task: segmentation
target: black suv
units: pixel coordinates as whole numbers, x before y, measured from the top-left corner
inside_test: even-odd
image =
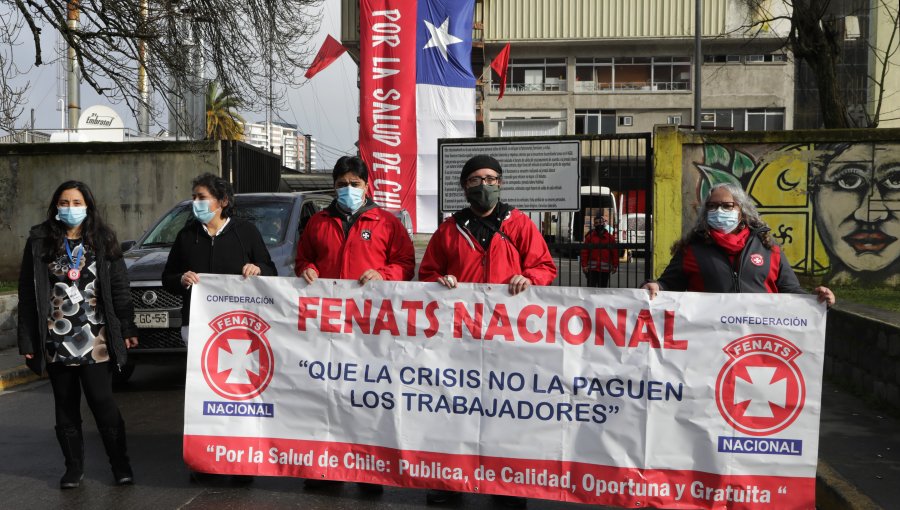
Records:
[[[131,376],[136,363],[151,361],[152,357],[161,358],[171,354],[183,354],[187,350],[180,333],[182,297],[162,289],[161,277],[169,252],[177,234],[192,216],[190,200],[186,200],[173,207],[136,241],[123,243],[123,248],[127,248],[125,259],[131,284],[131,295],[135,310],[135,323],[140,328],[138,347],[129,351],[129,363],[117,377],[118,382],[123,382]],[[313,193],[261,193],[257,194],[239,194],[235,196],[234,216],[254,223],[262,235],[280,276],[292,276],[298,238],[306,223],[313,214],[328,206],[333,198],[325,194]]]

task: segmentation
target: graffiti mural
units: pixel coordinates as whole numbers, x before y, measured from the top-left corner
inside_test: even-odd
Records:
[[[773,145],[769,144],[725,145],[711,144],[685,147],[691,174],[685,173],[688,198],[686,205],[703,202],[712,184],[726,182],[742,186],[755,201],[762,217],[772,229],[772,234],[782,245],[795,270],[801,274],[821,276],[836,284],[864,283],[900,286],[900,144],[856,142],[851,143]],[[696,213],[691,211],[685,218],[685,224],[692,224]]]

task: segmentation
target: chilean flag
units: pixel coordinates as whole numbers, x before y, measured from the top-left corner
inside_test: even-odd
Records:
[[[434,232],[438,223],[437,138],[475,137],[475,78],[471,71],[471,54],[474,11],[474,0],[360,0],[360,152],[370,169],[369,187],[376,202],[389,209],[405,208],[409,211],[417,232]]]

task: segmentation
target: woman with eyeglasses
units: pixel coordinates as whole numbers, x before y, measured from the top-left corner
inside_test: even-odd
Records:
[[[494,157],[481,154],[468,160],[462,170],[459,181],[470,206],[455,213],[440,225],[428,245],[419,270],[419,281],[438,282],[449,288],[455,288],[458,282],[491,283],[507,284],[512,295],[518,294],[533,285],[548,285],[556,276],[557,270],[545,241],[534,223],[525,214],[500,200],[502,181],[502,167]]]
[[[769,234],[769,228],[761,219],[753,203],[741,188],[730,184],[714,185],[698,213],[696,225],[672,247],[673,257],[658,280],[644,283],[641,287],[649,292],[652,300],[660,290],[729,293],[804,293],[785,255]],[[814,291],[820,301],[832,306],[836,300],[833,291],[820,285]]]
[[[295,266],[295,274],[310,283],[320,278],[357,280],[361,285],[378,280],[408,281],[413,278],[415,267],[415,252],[407,230],[393,214],[384,210],[367,196],[369,175],[366,163],[359,157],[343,156],[335,164],[332,174],[336,198],[328,207],[312,216],[306,226],[298,245]]]

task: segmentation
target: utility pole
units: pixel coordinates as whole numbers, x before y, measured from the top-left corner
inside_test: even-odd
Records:
[[[702,32],[702,0],[695,0],[695,23],[694,46],[694,101],[693,122],[695,131],[699,131],[701,127],[701,95],[702,89],[701,82],[702,50],[701,46]]]
[[[149,135],[150,113],[150,100],[149,83],[146,68],[147,49],[145,40],[143,36],[145,26],[149,12],[149,0],[141,0],[140,7],[141,24],[142,28],[139,32],[138,49],[138,81],[137,85],[139,98],[137,123],[138,125],[138,130],[141,135]]]
[[[70,40],[67,53],[68,63],[67,92],[68,100],[68,129],[73,130],[77,128],[78,120],[80,116],[80,88],[79,84],[80,74],[80,68],[75,48],[71,41],[77,40],[76,34],[79,27],[79,0],[68,0],[67,7],[67,24]]]

